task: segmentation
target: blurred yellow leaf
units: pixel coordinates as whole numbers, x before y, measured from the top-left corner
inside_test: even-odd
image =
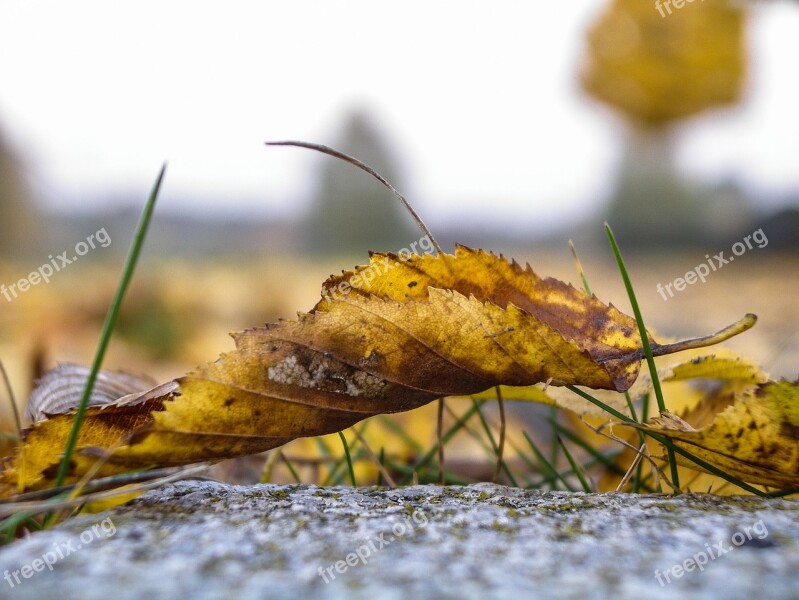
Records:
[[[588,35],[588,57],[582,76],[582,86],[593,96],[617,109],[634,122],[652,126],[661,126],[716,106],[728,105],[737,102],[741,95],[745,69],[744,25],[746,15],[740,4],[724,0],[712,0],[684,4],[680,10],[668,2],[657,3],[638,0],[613,0],[594,24]]]

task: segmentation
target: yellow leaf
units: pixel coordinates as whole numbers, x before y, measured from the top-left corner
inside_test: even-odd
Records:
[[[676,381],[690,379],[705,378],[729,381],[739,381],[757,384],[768,382],[768,375],[753,363],[741,357],[721,357],[714,355],[708,355],[695,358],[689,362],[683,363],[673,367],[667,372],[662,375],[663,381]]]
[[[588,38],[588,60],[582,76],[583,87],[595,97],[619,110],[633,121],[653,126],[660,126],[716,106],[734,103],[740,98],[744,81],[745,65],[744,31],[745,10],[731,1],[721,0],[683,4],[681,9],[666,1],[658,3],[635,0],[613,0],[591,29]]]
[[[236,350],[171,383],[88,409],[69,474],[73,478],[85,472],[98,457],[106,461],[99,476],[125,469],[185,464],[259,453],[300,437],[322,435],[342,430],[370,416],[414,409],[442,396],[475,394],[498,385],[527,386],[542,382],[623,391],[635,381],[643,354],[635,320],[558,279],[540,278],[529,268],[485,252],[458,246],[455,255],[400,257],[373,253],[370,264],[326,281],[322,300],[314,310],[297,318],[235,334]],[[2,474],[3,480],[24,489],[44,485],[52,477],[73,422],[73,413],[52,415],[29,430],[16,456]],[[736,328],[688,344],[664,345],[651,341],[656,355],[714,342],[753,325],[753,315]]]
[[[709,425],[698,430],[676,415],[667,412],[639,427],[671,438],[676,444],[709,463],[744,481],[782,488],[799,487],[799,390],[796,383],[772,382],[760,386],[756,393],[742,396],[715,417]],[[694,469],[700,469],[696,464],[678,455],[678,462]]]

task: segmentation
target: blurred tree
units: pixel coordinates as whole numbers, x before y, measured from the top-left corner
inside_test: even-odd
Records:
[[[675,167],[670,136],[673,126],[689,117],[710,109],[737,103],[741,97],[745,75],[744,10],[738,5],[725,0],[685,3],[678,9],[671,0],[661,0],[655,3],[638,0],[612,0],[588,33],[588,57],[582,76],[582,86],[590,94],[618,111],[631,126],[618,183],[607,216],[614,228],[625,241],[650,244],[682,242],[709,238],[722,236],[729,232],[713,229],[709,206],[700,202],[706,192],[684,181]]]
[[[369,250],[397,251],[419,238],[420,234],[407,213],[393,195],[370,176],[344,162],[326,157],[322,163],[316,194],[305,222],[305,241],[307,250],[316,253],[364,253]],[[365,113],[359,111],[351,114],[343,128],[341,138],[332,145],[336,148],[370,165],[398,189],[403,190],[394,160],[387,144]]]
[[[36,211],[23,177],[21,163],[4,136],[0,133],[0,256],[8,256],[13,257],[35,246],[37,235],[37,224]]]

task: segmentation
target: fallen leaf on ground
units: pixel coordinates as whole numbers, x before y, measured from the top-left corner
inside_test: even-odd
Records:
[[[237,349],[171,383],[88,408],[70,469],[71,478],[84,474],[99,457],[105,462],[100,475],[136,468],[177,465],[258,453],[303,436],[314,436],[340,431],[372,415],[410,410],[442,396],[475,394],[498,385],[529,386],[543,381],[555,386],[569,384],[619,391],[627,390],[637,378],[643,353],[635,320],[560,280],[538,277],[531,268],[483,251],[458,246],[455,255],[398,256],[391,254],[372,254],[370,264],[331,278],[323,286],[322,299],[311,313],[300,314],[296,321],[284,321],[234,334]],[[50,409],[30,412],[50,416],[33,424],[15,456],[7,460],[2,480],[19,491],[47,484],[53,478],[75,416],[59,404],[60,414],[51,414],[55,402],[39,401]],[[719,341],[718,335],[678,346],[651,343],[655,355]],[[751,315],[727,332],[725,336],[750,328],[755,319]]]
[[[681,447],[707,462],[746,482],[782,488],[799,487],[799,390],[796,383],[782,381],[763,384],[754,392],[737,397],[735,402],[716,415],[708,425],[697,430],[683,419],[668,412],[636,427],[668,437]],[[677,462],[696,470],[702,470],[699,466],[678,454]]]

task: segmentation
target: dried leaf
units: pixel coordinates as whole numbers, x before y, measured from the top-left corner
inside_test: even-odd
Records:
[[[756,393],[742,396],[715,417],[709,425],[698,430],[679,417],[668,412],[639,426],[643,429],[667,436],[680,446],[711,464],[747,482],[783,488],[799,487],[799,390],[797,384],[783,381],[767,383],[758,387]],[[678,462],[697,470],[696,464],[678,456]]]
[[[322,299],[311,314],[235,334],[236,350],[171,383],[88,410],[69,475],[80,475],[100,456],[107,462],[99,474],[109,474],[130,468],[177,465],[256,453],[282,445],[295,438],[338,432],[372,415],[414,409],[442,396],[474,394],[498,385],[527,386],[544,381],[554,385],[572,384],[619,391],[629,388],[637,376],[642,356],[640,337],[634,319],[559,280],[538,277],[529,268],[485,252],[458,246],[455,255],[401,257],[391,254],[372,254],[370,264],[327,280]],[[25,489],[45,484],[52,476],[74,418],[70,412],[37,422],[27,433],[19,452],[2,474],[4,482]],[[680,348],[653,343],[653,351],[662,355]],[[755,322],[750,316],[744,329]]]
[[[37,382],[26,406],[25,418],[30,422],[36,422],[44,419],[51,415],[63,413],[76,406],[82,394],[89,372],[86,366],[64,363],[49,371]],[[117,401],[130,394],[138,394],[153,387],[156,382],[138,376],[122,372],[105,371],[99,373],[88,402],[88,406],[102,406]]]
[[[664,381],[677,381],[701,378],[715,379],[727,381],[738,381],[757,384],[768,382],[768,376],[759,366],[741,357],[731,356],[724,356],[709,355],[696,358],[691,361],[674,366],[667,372],[661,375]]]

